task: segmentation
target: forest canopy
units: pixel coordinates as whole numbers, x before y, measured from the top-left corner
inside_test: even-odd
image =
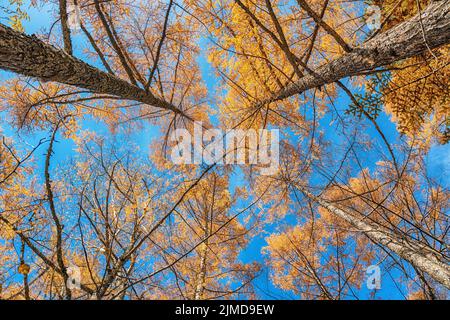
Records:
[[[65,299],[186,300],[237,299],[448,299],[450,284],[449,219],[450,143],[450,0],[138,0],[1,0],[0,11],[0,299],[49,300]],[[175,163],[172,157],[180,131],[192,138],[194,159],[216,140],[204,132],[234,132],[255,134],[234,147],[242,149],[243,162],[236,164],[224,161]],[[264,175],[262,154],[277,160],[277,170]],[[369,282],[372,269],[380,270],[381,281]],[[265,150],[265,142],[277,147]]]

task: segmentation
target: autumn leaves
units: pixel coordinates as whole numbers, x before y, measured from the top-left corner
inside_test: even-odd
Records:
[[[427,153],[436,142],[448,143],[448,55],[450,6],[448,1],[374,1],[381,13],[380,31],[371,30],[360,14],[365,7],[359,2],[343,5],[341,1],[293,1],[253,0],[197,1],[77,1],[80,18],[79,38],[71,34],[68,11],[72,1],[59,1],[55,9],[58,29],[49,28],[47,37],[30,35],[0,24],[0,67],[20,75],[1,84],[1,116],[7,124],[0,157],[0,236],[2,272],[8,276],[2,285],[2,297],[33,299],[184,299],[259,298],[258,283],[262,267],[267,269],[276,288],[304,299],[335,299],[360,298],[367,265],[380,264],[384,275],[390,275],[404,297],[443,298],[449,285],[448,257],[448,189],[427,170]],[[183,137],[182,155],[191,156],[197,121],[223,131],[215,137],[207,132],[210,148],[230,129],[240,130],[236,148],[263,152],[260,143],[249,143],[259,133],[280,129],[280,144],[267,152],[267,163],[278,167],[267,176],[242,163],[240,168],[215,166],[219,159],[173,162],[168,158],[173,136]],[[79,290],[67,287],[68,267],[76,264],[82,278]],[[149,130],[154,140],[138,148],[143,134],[142,127],[157,125],[162,134]],[[46,137],[40,142],[28,143],[27,133]],[[265,240],[256,251],[246,251],[250,243]],[[223,144],[209,154],[223,156]],[[57,162],[64,150],[73,157]],[[390,115],[397,126],[396,132],[384,114]],[[205,74],[206,64],[215,74]],[[244,252],[253,259],[240,260]]]

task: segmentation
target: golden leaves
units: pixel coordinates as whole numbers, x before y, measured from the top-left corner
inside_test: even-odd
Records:
[[[431,1],[429,0],[404,0],[400,1],[396,0],[375,0],[375,4],[381,6],[383,18],[386,20],[383,30],[387,30],[402,22],[407,20],[417,14],[419,10],[418,4],[420,5],[421,11],[425,9]]]
[[[347,242],[351,243],[351,235],[327,219],[322,213],[315,221],[308,221],[303,224],[288,228],[282,232],[266,238],[267,246],[262,250],[267,256],[267,261],[272,271],[271,277],[277,287],[294,292],[304,299],[318,298],[323,299],[332,299],[332,292],[334,292],[338,275],[333,271],[339,268],[339,264],[345,262],[350,268],[354,268],[352,273],[342,275],[350,285],[359,287],[364,275],[361,261],[369,262],[372,258],[366,244],[349,245]],[[336,256],[336,252],[342,256]]]
[[[388,86],[382,90],[386,113],[390,114],[397,125],[399,132],[405,134],[414,140],[420,142],[422,149],[427,150],[434,141],[444,144],[450,140],[450,117],[449,113],[450,99],[450,94],[447,83],[450,76],[449,59],[449,45],[429,52],[422,57],[411,58],[394,64],[395,69],[391,73],[392,78]],[[384,30],[389,29],[415,15],[419,10],[424,10],[430,2],[429,0],[408,0],[402,1],[391,0],[387,1],[376,1],[376,4],[381,5],[383,16],[386,21],[384,25]]]
[[[450,47],[448,46],[437,50],[434,54],[439,58],[429,57],[430,60],[426,62],[419,58],[412,58],[395,66],[401,69],[392,72],[392,79],[388,87],[384,89],[385,101],[385,108],[387,113],[392,115],[393,120],[398,123],[398,130],[402,133],[423,141],[422,144],[427,149],[434,139],[444,144],[448,142],[450,138],[450,94],[449,87],[447,83],[450,76]]]
[[[18,273],[19,273],[25,276],[29,274],[30,270],[30,266],[28,264],[22,263],[18,268]]]

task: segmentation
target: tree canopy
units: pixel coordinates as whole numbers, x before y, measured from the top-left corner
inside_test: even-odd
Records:
[[[366,298],[447,299],[450,287],[449,218],[450,95],[449,90],[450,0],[373,0],[349,1],[325,0],[107,0],[8,0],[0,5],[0,138],[0,299],[254,299],[279,297],[301,299],[362,299]],[[179,129],[195,134],[197,122],[207,129],[280,130],[279,169],[269,176],[257,170],[258,164],[174,164],[169,155],[175,143],[170,137]],[[372,266],[381,268],[384,289],[366,290],[367,269]]]

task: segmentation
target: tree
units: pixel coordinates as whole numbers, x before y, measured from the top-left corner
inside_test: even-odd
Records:
[[[22,2],[13,2],[2,14],[11,20],[12,28],[0,23],[0,68],[11,72],[0,88],[2,126],[10,138],[3,138],[0,147],[0,238],[2,269],[1,298],[48,299],[207,299],[258,298],[257,282],[262,268],[269,268],[273,284],[304,299],[341,299],[358,297],[368,265],[379,264],[400,283],[399,273],[410,282],[398,286],[413,298],[445,299],[450,283],[448,248],[448,189],[428,171],[426,159],[435,142],[448,144],[448,46],[450,42],[450,1],[370,1],[381,8],[380,30],[369,30],[365,16],[360,16],[367,4],[358,1],[344,7],[339,1],[226,0],[218,1],[59,1],[55,4],[56,29],[40,35],[26,35],[19,21],[27,16]],[[236,183],[234,166],[173,164],[167,156],[174,143],[169,137],[179,127],[193,134],[195,121],[202,121],[205,129],[219,122],[222,129],[254,129],[279,128],[285,134],[280,144],[281,158],[279,173],[262,176],[251,166],[241,166],[244,178]],[[243,262],[240,257],[260,235],[266,236],[265,261]],[[205,80],[205,56],[221,88],[214,92]],[[131,142],[145,131],[155,139],[146,144],[151,156]],[[73,3],[80,12],[79,31],[71,25]],[[79,287],[73,287],[72,269],[80,271]],[[397,124],[397,132],[391,132],[386,114]],[[66,145],[68,156],[64,161],[59,146]],[[156,124],[162,132],[147,128]],[[32,135],[43,136],[41,140],[30,139]],[[31,1],[33,6],[47,1]]]

